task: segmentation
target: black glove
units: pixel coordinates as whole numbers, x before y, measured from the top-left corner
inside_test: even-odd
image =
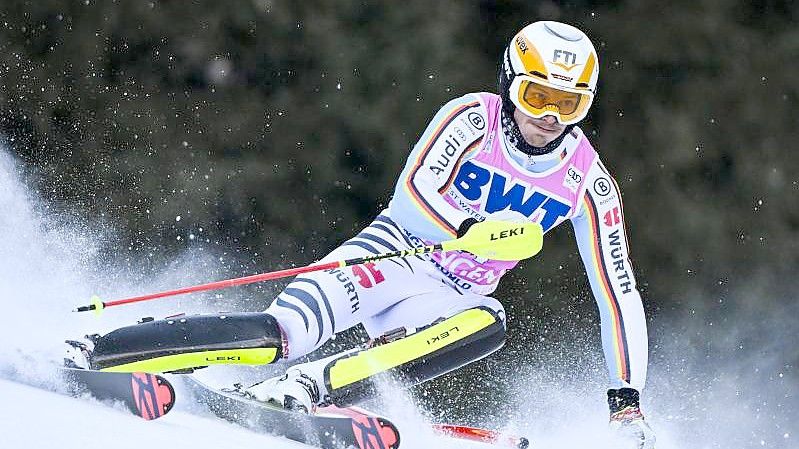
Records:
[[[479,221],[475,219],[470,217],[463,221],[460,225],[457,231],[457,238],[460,238],[464,236],[467,232],[470,227]]]
[[[621,438],[633,442],[636,448],[641,449],[649,449],[654,448],[656,438],[650,426],[645,422],[644,417],[640,409],[639,398],[639,392],[631,388],[622,388],[620,389],[610,389],[607,393],[610,412],[610,426]]]

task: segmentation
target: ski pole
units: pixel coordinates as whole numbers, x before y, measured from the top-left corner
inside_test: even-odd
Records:
[[[390,258],[405,257],[444,251],[461,250],[490,259],[512,261],[525,259],[533,256],[541,250],[543,243],[543,229],[538,223],[518,223],[499,221],[485,221],[473,224],[463,237],[435,244],[362,257],[323,263],[316,262],[306,266],[280,270],[237,278],[224,280],[145,295],[104,302],[97,296],[92,297],[90,304],[75,308],[73,312],[100,311],[109,307],[156,299],[159,298],[196,292],[213,290],[299,275],[300,274],[357,265]]]

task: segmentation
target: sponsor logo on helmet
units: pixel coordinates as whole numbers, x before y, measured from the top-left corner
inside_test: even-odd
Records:
[[[572,82],[574,78],[558,74],[553,72],[553,73],[550,74],[553,78],[567,82]]]
[[[574,68],[578,66],[583,65],[576,62],[576,53],[571,52],[564,50],[555,49],[553,56],[552,64],[567,71],[570,71]]]
[[[516,44],[522,54],[525,54],[528,49],[527,45],[524,38],[521,36],[517,36],[516,39]]]

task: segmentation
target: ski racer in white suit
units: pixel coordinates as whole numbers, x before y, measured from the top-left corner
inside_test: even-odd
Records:
[[[463,235],[472,224],[487,219],[536,221],[547,231],[567,220],[571,221],[601,319],[602,341],[610,379],[608,394],[611,425],[636,438],[638,447],[654,447],[654,436],[639,407],[639,394],[645,383],[648,355],[646,321],[630,262],[620,189],[577,124],[587,115],[597,86],[598,56],[587,35],[572,26],[555,22],[536,22],[524,28],[511,40],[502,57],[499,95],[475,92],[450,101],[434,117],[415,146],[398,181],[391,204],[368,227],[328,255],[323,261],[341,260],[441,241]],[[258,399],[307,410],[326,402],[349,403],[364,396],[370,378],[387,373],[399,374],[412,382],[421,382],[496,351],[504,340],[505,313],[500,302],[490,296],[503,274],[517,263],[481,259],[469,253],[456,251],[428,256],[416,256],[299,276],[276,299],[266,311],[277,319],[283,338],[282,356],[290,361],[313,351],[337,333],[362,323],[370,336],[385,345],[359,348],[317,361],[293,366],[285,375],[256,384],[247,390]],[[486,322],[451,348],[446,346],[434,353],[425,352],[425,345],[412,339],[432,340],[421,332],[440,322],[451,330],[482,320]]]

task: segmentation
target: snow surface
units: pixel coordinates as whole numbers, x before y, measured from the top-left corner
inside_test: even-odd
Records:
[[[0,408],[1,447],[8,449],[48,448],[75,449],[140,449],[144,447],[167,447],[171,449],[198,449],[208,447],[223,447],[245,449],[285,448],[290,449],[309,447],[283,439],[255,433],[209,417],[197,416],[177,409],[159,420],[145,421],[124,410],[118,409],[87,399],[78,399],[0,379],[0,396],[7,406]]]
[[[182,254],[159,255],[157,248],[133,248],[127,252],[115,236],[115,227],[102,217],[84,217],[55,209],[36,195],[21,165],[0,147],[0,311],[0,448],[119,449],[147,446],[175,448],[303,448],[284,439],[258,434],[211,417],[209,412],[178,397],[176,408],[161,420],[145,422],[121,410],[87,400],[67,397],[27,385],[55,386],[49,365],[63,356],[63,339],[91,333],[103,333],[146,316],[164,317],[177,312],[205,312],[231,309],[246,297],[233,288],[221,295],[191,295],[109,310],[99,319],[90,313],[76,314],[69,311],[98,292],[108,299],[169,289],[229,277],[225,258],[205,248],[189,248]],[[796,449],[799,423],[795,367],[782,348],[795,346],[797,308],[781,311],[759,310],[745,295],[747,309],[714,322],[691,309],[678,320],[666,323],[655,316],[653,330],[666,328],[654,339],[648,386],[643,399],[644,410],[658,436],[658,449],[746,449],[751,448]],[[606,431],[607,409],[603,402],[605,369],[601,362],[576,347],[564,347],[559,355],[554,349],[548,364],[519,358],[517,365],[501,368],[512,374],[504,396],[493,403],[462,400],[462,407],[482,407],[489,412],[488,424],[531,438],[533,449],[617,449]],[[426,429],[423,414],[408,395],[389,390],[384,413],[401,428],[404,449],[487,447],[439,439]],[[221,368],[203,370],[204,380],[213,384],[232,383],[231,371]],[[709,308],[720,300],[708,299]]]
[[[216,418],[200,405],[186,402],[186,395],[182,395],[178,381],[176,385],[178,391],[175,409],[165,416],[156,420],[146,421],[133,415],[117,403],[100,402],[90,397],[76,398],[8,380],[0,379],[0,397],[8,406],[0,408],[0,447],[7,449],[48,448],[73,449],[139,449],[144,446],[156,445],[173,449],[194,449],[221,446],[240,449],[293,449],[311,447],[284,438],[257,433]],[[435,436],[429,431],[420,430],[421,423],[412,423],[405,421],[402,448],[427,447],[446,448],[487,448],[491,446],[471,442],[455,441]]]

